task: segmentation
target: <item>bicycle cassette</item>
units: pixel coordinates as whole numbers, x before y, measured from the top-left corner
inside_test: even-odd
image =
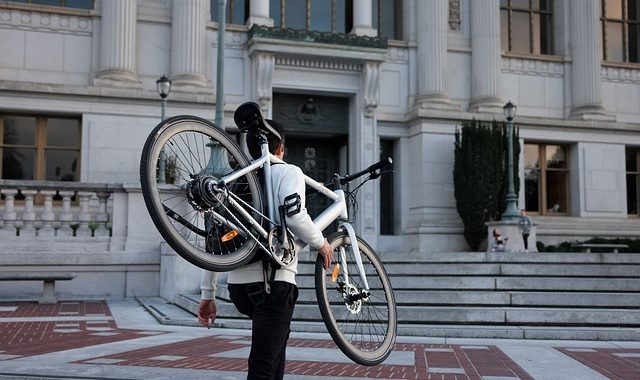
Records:
[[[284,267],[288,266],[293,262],[296,255],[294,242],[292,233],[287,228],[286,233],[286,238],[284,242],[281,239],[280,227],[275,227],[268,233],[268,249],[273,259],[280,265]]]

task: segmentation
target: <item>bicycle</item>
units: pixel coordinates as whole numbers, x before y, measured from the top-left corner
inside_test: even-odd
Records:
[[[153,222],[166,242],[184,259],[203,269],[220,272],[234,270],[252,261],[258,250],[264,250],[278,265],[287,266],[305,246],[304,242],[294,239],[286,227],[278,225],[276,216],[285,211],[271,204],[272,195],[271,181],[260,181],[258,171],[262,168],[264,178],[270,178],[270,165],[281,160],[269,153],[266,138],[267,133],[276,133],[264,120],[257,103],[245,103],[237,109],[234,119],[242,132],[258,133],[261,139],[262,156],[251,162],[235,142],[223,131],[207,120],[193,116],[176,116],[163,121],[151,132],[144,145],[140,166],[141,184],[144,200]],[[337,219],[340,228],[327,239],[334,251],[333,269],[325,270],[320,256],[315,262],[315,290],[322,318],[333,340],[345,355],[358,364],[369,366],[379,364],[389,356],[395,343],[397,324],[397,312],[391,284],[381,262],[371,247],[357,235],[349,221],[347,202],[364,183],[379,176],[383,168],[392,164],[388,158],[354,174],[343,176],[335,175],[330,182],[322,184],[307,176],[304,182],[315,191],[333,201],[313,222],[323,230]],[[367,178],[352,192],[345,190],[343,186],[368,174]],[[172,162],[173,176],[160,176],[159,170],[167,170],[167,162]],[[159,178],[174,178],[174,183],[162,183]]]

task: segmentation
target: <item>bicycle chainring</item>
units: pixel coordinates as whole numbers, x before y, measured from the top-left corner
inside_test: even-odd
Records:
[[[269,233],[267,239],[267,247],[271,255],[278,264],[284,267],[289,266],[293,262],[296,255],[294,240],[293,240],[291,232],[287,229],[286,237],[288,241],[288,249],[280,239],[280,227],[274,227]]]

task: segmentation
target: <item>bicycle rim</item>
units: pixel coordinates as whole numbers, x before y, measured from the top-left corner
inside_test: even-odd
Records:
[[[256,175],[252,172],[226,184],[227,193],[211,198],[206,205],[198,195],[201,189],[192,179],[206,177],[217,179],[247,165],[248,161],[238,146],[213,124],[206,120],[191,116],[176,116],[165,121],[157,126],[147,139],[143,151],[140,168],[142,193],[152,220],[167,243],[181,256],[196,266],[213,271],[229,271],[246,264],[252,257],[257,243],[251,236],[250,224],[231,205],[230,198],[236,200],[254,218],[259,221],[262,210],[261,192]]]
[[[317,299],[323,320],[331,336],[342,352],[356,363],[369,366],[378,364],[385,360],[392,351],[396,336],[397,318],[395,301],[389,279],[380,261],[373,251],[365,242],[358,238],[358,245],[371,294],[366,298],[354,302],[345,297],[345,291],[352,294],[359,293],[364,287],[354,257],[350,240],[345,232],[337,232],[328,239],[334,253],[334,262],[329,270],[324,270],[320,255],[316,263],[316,271],[315,275]],[[345,260],[340,263],[340,269],[335,281],[331,278],[335,270],[335,264],[340,262],[341,250],[344,250]],[[350,286],[345,285],[345,276],[347,272]]]

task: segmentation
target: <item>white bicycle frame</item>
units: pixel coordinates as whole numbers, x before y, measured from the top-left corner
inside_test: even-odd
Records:
[[[370,290],[366,276],[354,228],[348,221],[348,214],[344,191],[340,189],[333,191],[305,174],[304,179],[307,185],[334,202],[312,221],[322,231],[333,222],[338,220],[340,227],[345,229],[349,237],[357,267],[366,291]],[[273,203],[273,194],[272,181],[266,179],[271,178],[271,164],[285,162],[268,152],[268,143],[263,143],[261,147],[262,156],[252,162],[247,166],[221,178],[217,183],[229,183],[261,167],[264,171],[264,179],[263,184],[265,191],[269,221],[276,222],[276,207]],[[239,202],[229,196],[229,201],[242,215],[265,240],[269,232],[264,229]],[[349,274],[346,262],[346,253],[341,245],[340,252],[341,271],[347,283]],[[299,252],[308,245],[300,239],[295,239],[295,252]]]

